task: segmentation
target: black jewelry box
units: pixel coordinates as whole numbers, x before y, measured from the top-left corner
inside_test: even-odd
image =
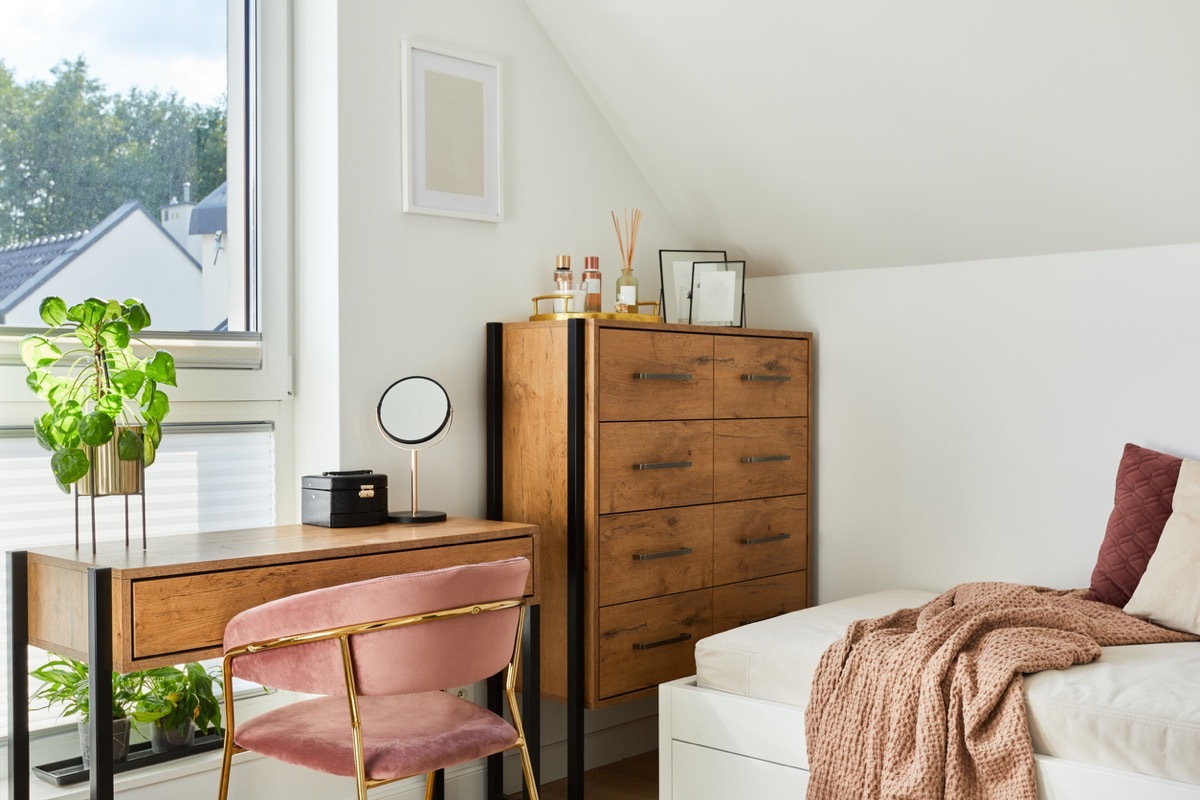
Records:
[[[341,472],[335,471],[302,477],[302,523],[328,527],[348,527],[383,524],[388,522],[387,476],[367,470]]]

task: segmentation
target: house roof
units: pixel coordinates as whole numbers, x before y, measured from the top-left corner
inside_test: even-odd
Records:
[[[0,319],[51,277],[67,266],[92,245],[132,214],[140,211],[158,226],[157,222],[138,201],[129,201],[119,207],[92,229],[75,233],[44,237],[0,249]],[[198,268],[194,258],[164,231],[164,235]]]
[[[211,234],[227,230],[227,182],[224,182],[204,198],[192,210],[189,226],[189,234]]]

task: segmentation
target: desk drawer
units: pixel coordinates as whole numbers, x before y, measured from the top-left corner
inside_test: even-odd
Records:
[[[599,378],[597,390],[599,420],[604,421],[626,420],[711,419],[713,410],[713,336],[631,330],[601,329],[599,336]]]
[[[696,641],[712,633],[711,589],[701,590],[603,608],[599,610],[600,639],[599,654],[599,693],[602,698],[614,697],[694,673],[694,649]]]
[[[711,505],[631,513],[601,517],[599,524],[599,603],[603,606],[697,589],[710,586],[713,568],[713,511]]]
[[[132,651],[134,659],[151,658],[178,653],[181,661],[194,660],[197,648],[220,648],[226,623],[239,612],[271,600],[309,590],[390,575],[444,567],[451,564],[471,564],[522,556],[533,562],[533,539],[523,537],[496,541],[463,544],[374,555],[349,557],[200,574],[136,580],[132,587]],[[533,568],[525,592],[534,595]]]
[[[714,507],[714,583],[718,585],[804,569],[807,564],[807,497],[802,494],[784,497],[719,504]]]
[[[710,503],[713,496],[713,421],[638,422],[610,422],[599,424],[599,510],[601,514]]]
[[[808,434],[806,418],[787,418],[783,419],[719,420],[714,423],[714,500],[718,502],[807,493]]]

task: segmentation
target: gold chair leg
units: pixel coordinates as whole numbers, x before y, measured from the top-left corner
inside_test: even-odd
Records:
[[[519,749],[522,764],[522,768],[525,778],[525,782],[530,800],[539,800],[538,788],[535,783],[528,747],[523,738]]]
[[[435,777],[436,773],[431,771],[426,776],[426,785],[425,800],[433,800],[435,783]]]

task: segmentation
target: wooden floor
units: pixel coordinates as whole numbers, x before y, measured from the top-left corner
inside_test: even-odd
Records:
[[[585,775],[585,790],[586,800],[658,800],[658,754],[657,750],[588,771]],[[566,779],[540,787],[539,793],[541,800],[565,800],[567,793]]]

